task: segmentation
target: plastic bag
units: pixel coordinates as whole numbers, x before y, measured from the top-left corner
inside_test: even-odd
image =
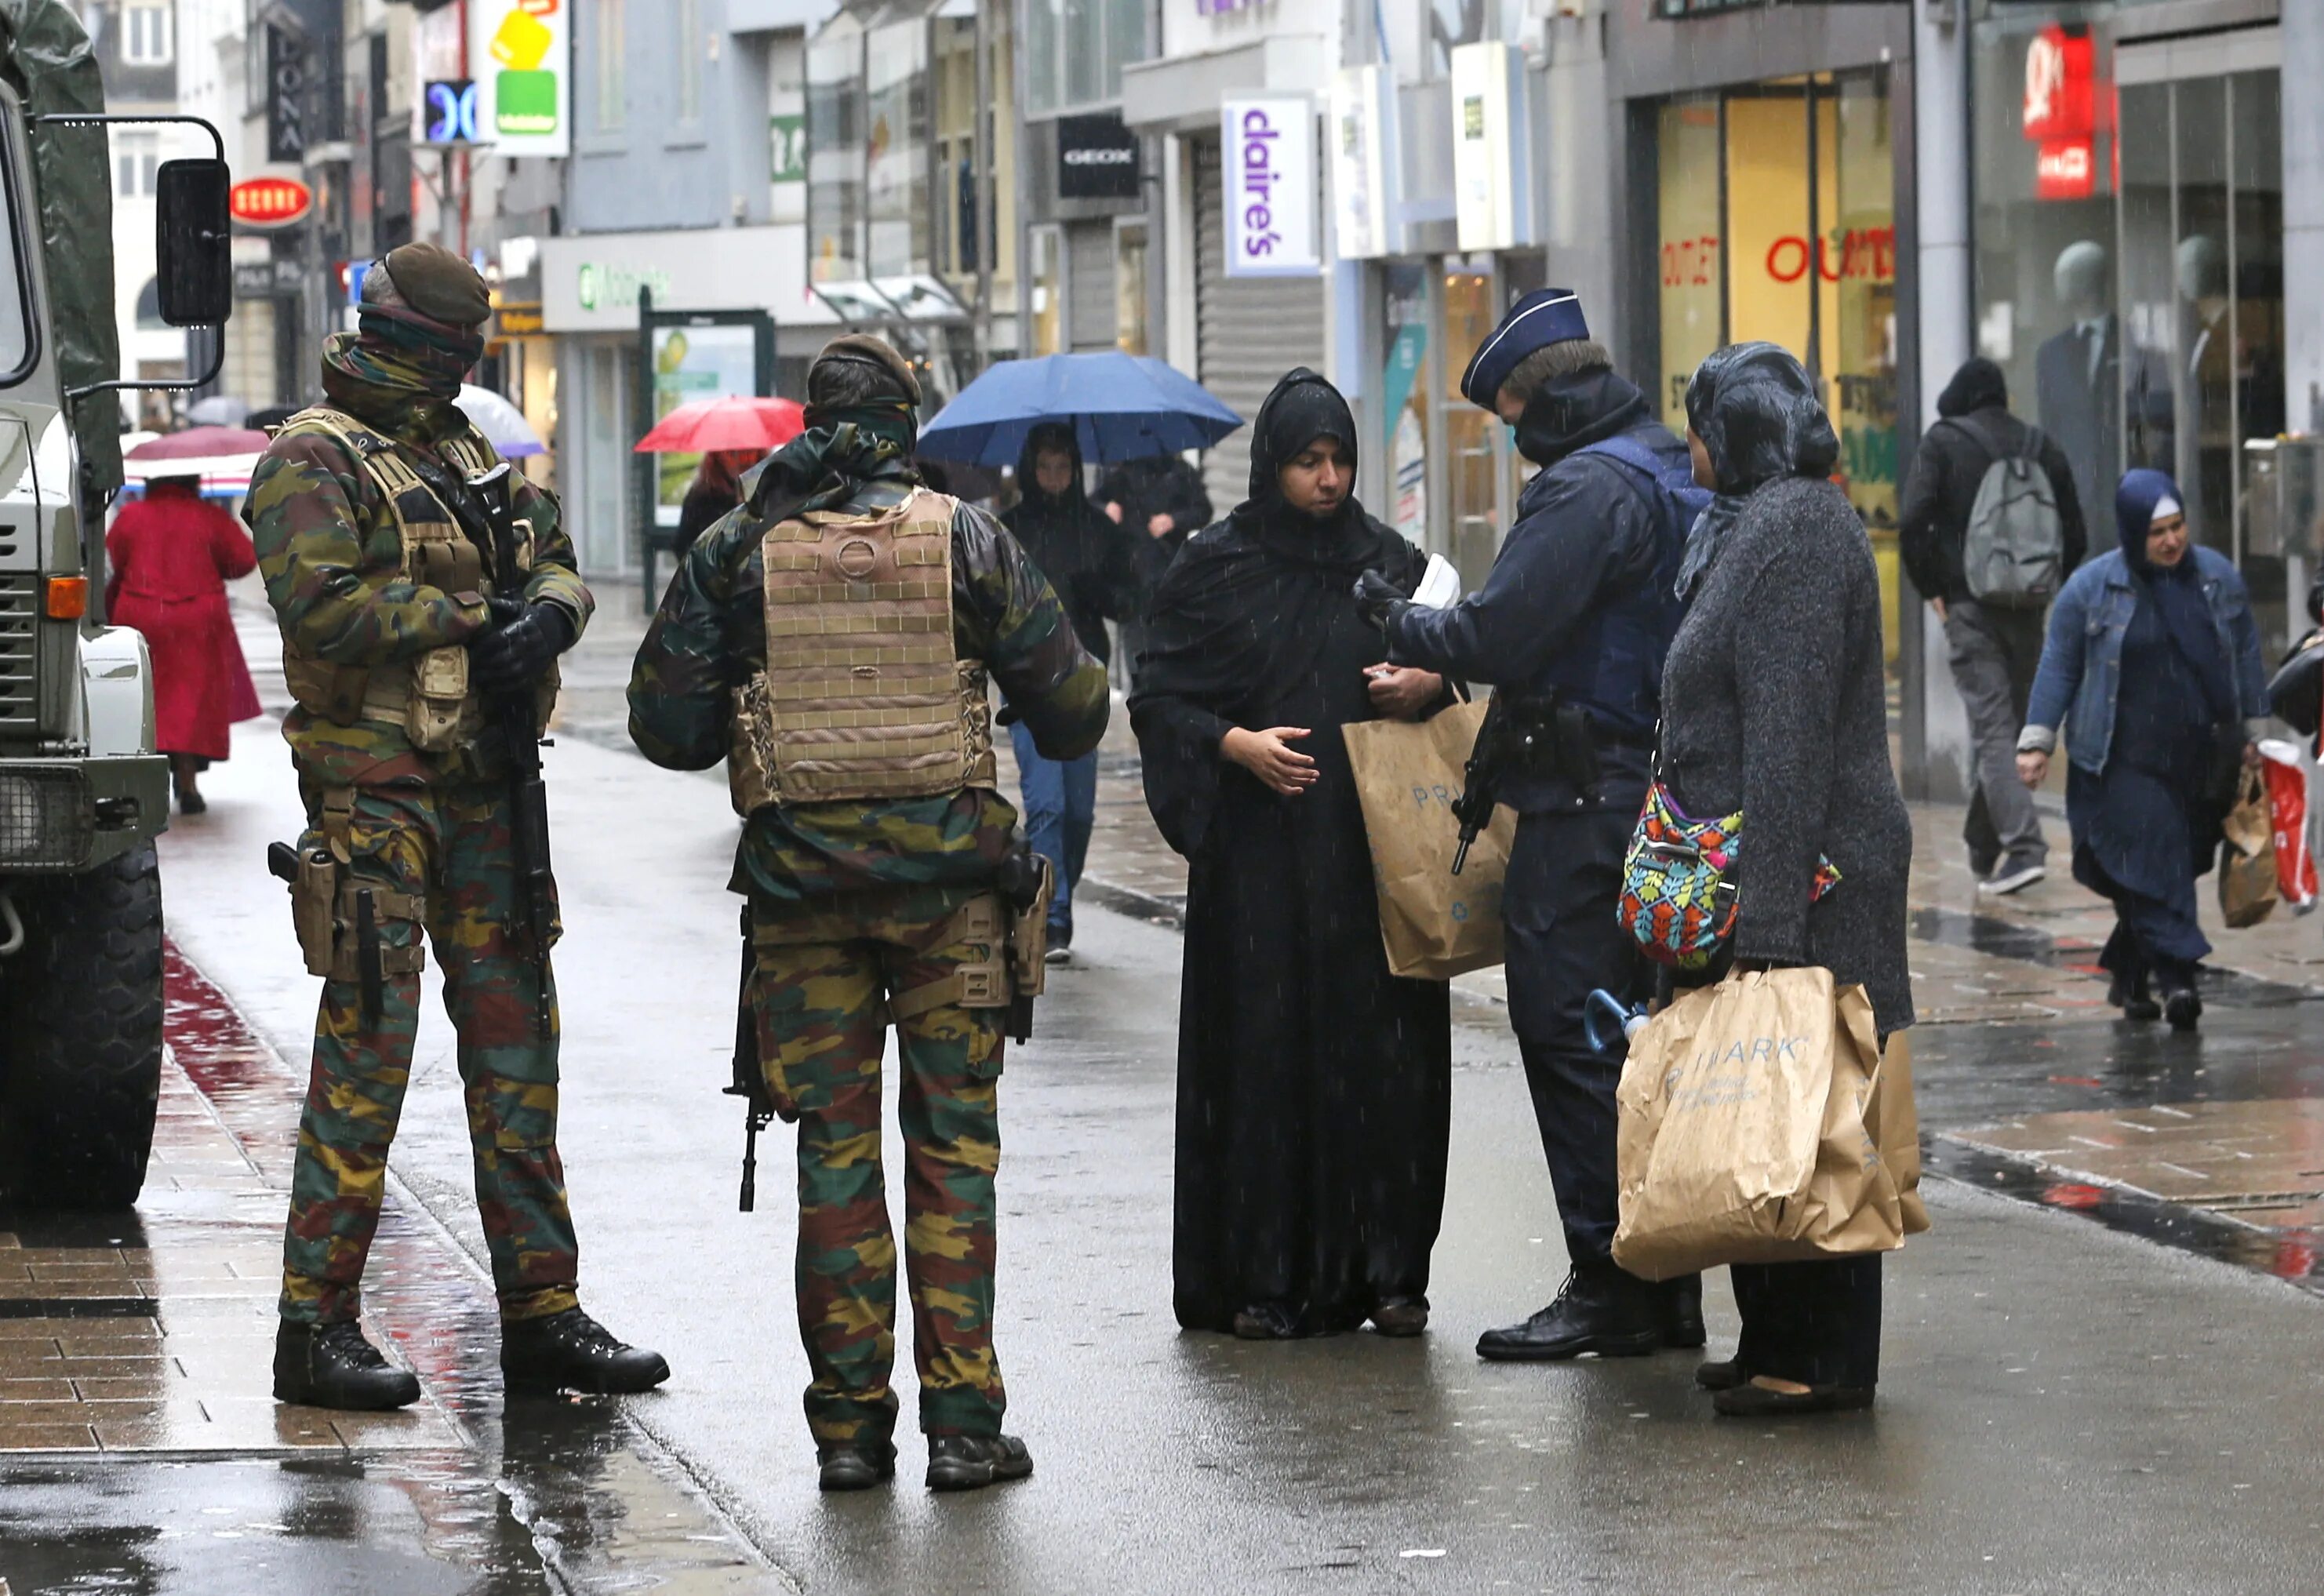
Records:
[[[2308,816],[2309,769],[2296,744],[2282,740],[2264,740],[2257,745],[2262,755],[2273,823],[2274,854],[2280,896],[2295,912],[2306,913],[2314,908],[2319,895],[2319,874],[2310,845]]]

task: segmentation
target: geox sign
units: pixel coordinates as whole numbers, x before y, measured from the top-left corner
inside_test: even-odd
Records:
[[[1061,198],[1137,198],[1140,191],[1141,161],[1139,139],[1116,115],[1065,116],[1057,121],[1058,161],[1057,193]]]

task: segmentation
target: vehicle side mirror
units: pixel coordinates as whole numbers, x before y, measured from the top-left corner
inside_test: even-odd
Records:
[[[232,180],[227,164],[221,160],[188,158],[161,162],[156,175],[159,315],[169,327],[221,326],[228,319],[233,303],[229,194]]]

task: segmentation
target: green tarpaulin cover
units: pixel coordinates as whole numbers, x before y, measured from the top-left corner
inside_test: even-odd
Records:
[[[109,144],[104,125],[70,126],[34,125],[30,134],[37,178],[39,224],[60,374],[66,390],[122,376],[115,306]],[[106,106],[98,65],[81,22],[61,0],[0,0],[0,76],[14,89],[30,115],[102,114]],[[90,504],[102,504],[122,484],[119,396],[109,392],[90,395],[70,407]]]

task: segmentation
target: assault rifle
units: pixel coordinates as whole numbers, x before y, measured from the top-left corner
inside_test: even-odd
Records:
[[[555,909],[548,815],[535,696],[530,685],[499,697],[490,707],[507,761],[515,896],[536,973],[535,1021],[540,1040],[549,1040],[554,1024],[549,983],[549,954]],[[408,454],[403,458],[446,504],[488,564],[497,595],[521,600],[525,576],[519,567],[511,467],[504,462],[456,484],[439,466]]]
[[[1451,874],[1461,875],[1471,845],[1489,825],[1498,801],[1498,789],[1508,768],[1513,752],[1513,727],[1508,710],[1509,694],[1497,690],[1490,698],[1463,770],[1463,789],[1450,807],[1460,827],[1458,845],[1451,866]]]

